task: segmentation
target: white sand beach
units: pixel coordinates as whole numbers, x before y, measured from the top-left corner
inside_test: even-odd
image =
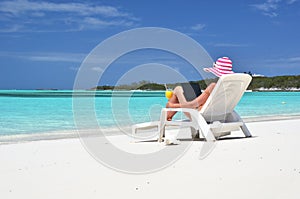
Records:
[[[242,132],[235,132],[227,139],[218,140],[216,146],[212,153],[202,160],[198,158],[200,149],[205,141],[194,141],[189,149],[178,161],[166,168],[153,173],[136,175],[122,173],[108,168],[97,161],[86,151],[78,138],[51,140],[46,140],[0,145],[0,188],[1,198],[5,199],[18,198],[42,199],[55,198],[86,198],[90,199],[95,198],[179,198],[252,198],[270,198],[274,199],[290,198],[299,198],[300,192],[299,188],[300,182],[300,157],[298,153],[300,149],[300,119],[291,119],[274,121],[250,122],[246,124],[254,137],[244,139]],[[121,142],[131,150],[140,151],[147,148],[171,147],[175,148],[181,146],[165,146],[161,143],[151,142],[132,143],[128,137],[122,136],[111,136],[110,139]]]

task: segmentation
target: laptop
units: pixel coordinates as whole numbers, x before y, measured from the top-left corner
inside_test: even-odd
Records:
[[[192,83],[181,83],[181,85],[183,89],[184,93],[183,93],[187,101],[191,101],[193,100],[200,95],[201,95],[202,92],[200,87],[199,83],[194,83],[190,82]]]

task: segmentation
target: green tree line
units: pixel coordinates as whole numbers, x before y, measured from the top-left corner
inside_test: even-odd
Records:
[[[285,76],[267,77],[253,77],[252,81],[250,84],[248,89],[255,90],[259,89],[260,88],[268,88],[266,89],[274,88],[278,88],[284,90],[284,89],[293,88],[300,88],[300,75],[296,76]]]
[[[269,89],[272,88],[278,88],[282,90],[288,89],[291,88],[300,88],[300,75],[296,76],[287,76],[265,77],[253,77],[251,82],[248,88],[250,90],[258,90],[261,88]],[[141,82],[137,82],[130,84],[126,85],[122,85],[112,86],[106,85],[98,86],[94,88],[91,89],[96,90],[138,90],[136,89],[145,90],[165,90],[165,85],[147,81],[139,81]],[[209,83],[210,83],[217,80],[218,79],[208,79],[210,80],[190,81],[193,83],[199,83],[201,89],[205,89]],[[169,89],[170,88],[175,88],[175,86],[180,85],[180,83],[176,83],[174,84],[168,84]]]

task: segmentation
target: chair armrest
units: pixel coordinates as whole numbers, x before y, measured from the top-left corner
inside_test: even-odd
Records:
[[[164,112],[170,111],[185,112],[192,113],[193,112],[197,113],[198,111],[198,110],[190,108],[163,108],[162,111],[166,111]]]

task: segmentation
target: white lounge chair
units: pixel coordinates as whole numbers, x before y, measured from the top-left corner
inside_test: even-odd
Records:
[[[237,105],[251,81],[252,77],[246,74],[236,74],[231,74],[221,76],[211,94],[205,103],[200,111],[195,109],[183,108],[163,108],[161,113],[159,133],[159,140],[161,143],[166,126],[190,126],[194,135],[198,130],[207,141],[214,141],[218,138],[222,136],[228,135],[232,131],[241,129],[246,137],[251,137],[251,134],[239,115],[234,111],[235,106]],[[192,120],[186,121],[167,121],[167,111],[180,111],[185,112],[190,114]]]
[[[134,135],[138,129],[157,126],[159,133],[158,141],[161,142],[165,131],[165,127],[168,126],[191,127],[192,134],[193,136],[199,132],[200,132],[207,141],[214,141],[218,138],[230,134],[231,131],[238,130],[241,128],[246,137],[251,137],[251,135],[245,124],[240,117],[234,110],[235,106],[237,105],[251,81],[252,77],[246,74],[240,74],[237,73],[233,74],[224,75],[220,77],[213,91],[200,111],[188,108],[163,108],[161,114],[160,121],[157,122],[138,124],[132,126],[132,131]],[[167,121],[167,111],[175,111],[189,113],[192,120]]]
[[[132,135],[135,136],[137,132],[138,129],[142,129],[145,130],[154,128],[158,128],[157,129],[160,133],[160,128],[159,130],[160,125],[160,121],[154,121],[150,122],[140,123],[132,125]]]

